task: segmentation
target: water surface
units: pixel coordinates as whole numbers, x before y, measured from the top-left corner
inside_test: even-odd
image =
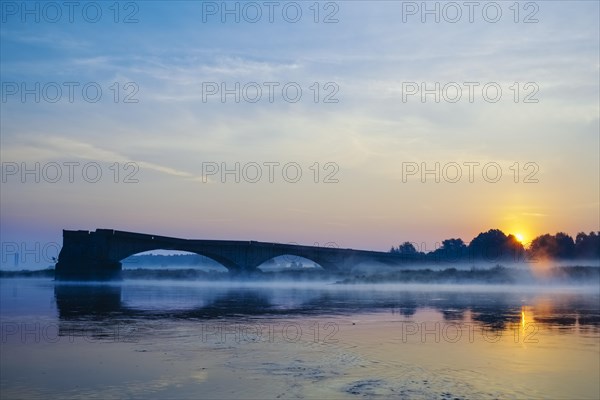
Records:
[[[597,286],[548,287],[465,285],[333,285],[328,283],[254,282],[184,282],[128,281],[112,284],[60,284],[48,279],[0,279],[0,313],[2,328],[0,360],[2,398],[203,398],[350,398],[377,397],[450,399],[477,398],[600,398],[600,296]]]

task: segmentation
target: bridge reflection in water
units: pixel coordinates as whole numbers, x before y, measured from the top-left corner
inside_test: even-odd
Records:
[[[154,322],[162,323],[175,320],[183,320],[203,322],[228,320],[254,320],[264,318],[284,318],[351,317],[358,314],[387,313],[408,322],[420,309],[438,312],[443,320],[456,323],[474,323],[492,331],[507,330],[509,325],[519,324],[523,315],[523,307],[527,305],[528,321],[560,329],[589,329],[600,332],[600,317],[598,308],[591,303],[589,296],[520,293],[516,295],[510,288],[505,292],[473,291],[430,287],[428,291],[406,289],[387,290],[338,286],[305,288],[299,287],[258,287],[239,285],[223,285],[207,282],[198,282],[190,285],[134,284],[56,284],[54,290],[59,317],[59,331],[61,335],[89,335],[91,327],[97,327],[99,333],[112,327],[144,325]]]

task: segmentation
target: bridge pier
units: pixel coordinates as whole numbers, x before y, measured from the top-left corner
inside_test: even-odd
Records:
[[[101,281],[121,279],[121,274],[122,266],[120,261],[109,259],[109,250],[110,246],[107,235],[91,233],[87,231],[63,231],[63,246],[59,255],[58,262],[55,267],[55,279],[60,280],[99,280]]]

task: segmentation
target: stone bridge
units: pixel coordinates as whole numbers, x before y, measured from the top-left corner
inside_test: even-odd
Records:
[[[134,254],[152,250],[173,250],[191,252],[213,259],[224,266],[231,272],[240,273],[256,271],[260,265],[277,256],[288,255],[303,257],[316,263],[326,270],[335,271],[347,270],[358,264],[370,262],[392,265],[402,262],[402,256],[383,252],[300,245],[249,241],[215,240],[193,240],[104,229],[94,231],[63,231],[63,244],[56,266],[56,280],[104,280],[119,279],[122,265],[120,261]]]

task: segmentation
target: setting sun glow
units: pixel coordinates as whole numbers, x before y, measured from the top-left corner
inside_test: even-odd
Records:
[[[514,235],[517,240],[522,243],[524,242],[524,238],[523,234],[519,233],[517,233]]]

